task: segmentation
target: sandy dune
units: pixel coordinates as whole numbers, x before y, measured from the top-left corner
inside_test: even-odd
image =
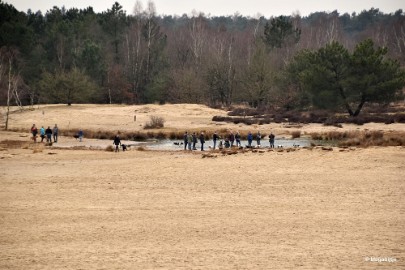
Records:
[[[227,156],[215,154],[216,158],[202,158],[201,152],[131,151],[116,153],[98,150],[59,149],[31,143],[24,133],[7,132],[1,131],[0,137],[0,269],[377,269],[405,269],[405,147],[343,149],[333,148],[333,152],[320,149],[255,153],[250,152]],[[43,121],[53,125],[55,121],[61,126],[118,129],[133,126],[133,111],[139,107],[104,106],[71,111],[69,107],[55,106],[53,116],[45,110]],[[170,105],[166,112],[165,106],[148,105],[157,115],[166,115],[168,128],[207,127],[212,116],[224,113],[195,105]],[[16,128],[30,127],[33,121],[39,124],[42,113],[37,110],[27,113],[12,113],[11,127]],[[403,126],[373,125],[375,129],[387,128],[403,130]],[[396,262],[372,262],[367,258],[392,259]],[[137,122],[147,118],[147,113],[137,112]],[[73,139],[61,138],[61,143]],[[323,127],[307,126],[313,130]],[[371,124],[360,128],[374,128]],[[189,116],[194,107],[195,115]]]

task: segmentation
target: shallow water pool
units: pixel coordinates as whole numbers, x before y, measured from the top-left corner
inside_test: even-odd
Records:
[[[182,140],[172,140],[166,139],[168,140],[159,140],[151,142],[145,142],[141,144],[148,149],[155,150],[184,150],[184,145]],[[281,139],[276,139],[274,144],[276,148],[279,146],[285,147],[285,148],[297,146],[302,147],[306,147],[311,145],[312,140],[308,138],[299,138],[293,139],[279,138]],[[259,146],[263,148],[267,148],[271,145],[268,140],[261,140],[261,145]],[[211,140],[206,142],[204,145],[204,149],[207,150],[211,147],[213,147],[213,141]],[[242,140],[241,143],[243,147],[247,146],[248,144],[247,140]],[[200,150],[201,146],[199,142],[196,145],[197,150]],[[256,147],[257,146],[257,142],[253,141],[251,146]],[[219,143],[217,140],[217,148]]]

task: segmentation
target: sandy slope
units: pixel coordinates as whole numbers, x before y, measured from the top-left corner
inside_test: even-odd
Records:
[[[236,155],[202,158],[201,152],[184,152],[132,151],[116,153],[97,150],[71,150],[33,145],[24,133],[0,132],[0,269],[276,269],[405,269],[405,147],[370,148],[340,151],[337,147],[332,151],[302,149],[292,152],[241,153]],[[119,128],[133,124],[133,115],[121,120],[130,112],[141,107],[108,106],[94,107],[84,106],[79,110],[55,105],[53,116],[45,110],[46,121],[76,128],[80,126]],[[204,127],[212,116],[221,112],[195,105],[167,105],[169,108],[147,105],[166,116],[171,127],[186,128],[191,125]],[[12,114],[12,127],[29,127],[33,122],[42,123],[40,110]],[[365,257],[396,258],[396,262],[368,262]],[[403,125],[374,125],[376,129],[391,128],[403,129]],[[71,138],[60,138],[61,143],[77,145]],[[86,144],[111,143],[86,139]],[[137,122],[148,114],[139,112]],[[22,142],[5,143],[5,139]],[[195,115],[188,117],[195,106]],[[320,127],[308,125],[314,130]]]

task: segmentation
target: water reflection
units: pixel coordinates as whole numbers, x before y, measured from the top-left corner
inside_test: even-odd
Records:
[[[168,140],[160,140],[149,142],[145,142],[141,144],[141,145],[153,150],[184,150],[184,145],[182,140],[172,140],[166,139]],[[311,145],[311,139],[307,138],[300,138],[292,139],[280,138],[276,139],[274,144],[276,148],[279,146],[286,148],[291,147],[307,147]],[[268,140],[261,140],[261,148],[267,148],[271,145]],[[211,140],[206,142],[204,145],[204,149],[207,150],[213,146],[213,141]],[[241,143],[243,147],[247,146],[248,144],[247,140],[242,140]],[[253,148],[257,146],[257,142],[253,140],[252,144]],[[199,150],[201,146],[199,142],[196,144],[196,148]],[[219,143],[217,142],[217,148]]]

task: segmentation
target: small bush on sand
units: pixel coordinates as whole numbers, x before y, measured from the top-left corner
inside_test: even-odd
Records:
[[[133,137],[134,141],[145,141],[147,138],[147,136],[143,133],[138,132],[134,134]]]
[[[228,118],[230,117],[218,116],[213,116],[212,121],[221,122],[226,121],[227,117]]]
[[[296,138],[300,138],[301,136],[301,131],[297,130],[295,132],[294,130],[291,134],[291,135],[293,139]]]
[[[162,132],[159,132],[154,136],[158,139],[166,139],[167,137],[166,133]]]
[[[155,129],[162,128],[164,127],[165,119],[163,117],[155,116],[150,116],[150,121],[145,124],[144,129]]]
[[[154,139],[155,137],[155,133],[150,131],[149,130],[146,134],[146,137],[149,139]]]
[[[371,139],[375,140],[378,139],[382,139],[384,135],[382,131],[369,131],[364,134],[364,138],[367,139]]]
[[[20,148],[27,149],[29,144],[28,143],[28,142],[16,140],[5,140],[0,142],[0,147],[8,148],[12,149],[11,148],[15,149]]]
[[[112,145],[108,145],[110,146],[107,146],[105,150],[109,152],[113,152],[114,151],[114,147]]]
[[[366,147],[373,146],[405,146],[405,138],[403,133],[399,133],[385,134],[381,131],[367,131],[365,132],[358,132],[356,137],[349,137],[345,140],[342,140],[338,145],[343,147],[352,146]]]
[[[405,123],[405,113],[398,113],[394,115],[395,122],[400,123]]]
[[[310,134],[312,140],[322,140],[323,138],[322,134],[315,132],[311,133]]]
[[[169,137],[171,140],[175,140],[178,139],[177,136],[176,132],[170,132]]]

